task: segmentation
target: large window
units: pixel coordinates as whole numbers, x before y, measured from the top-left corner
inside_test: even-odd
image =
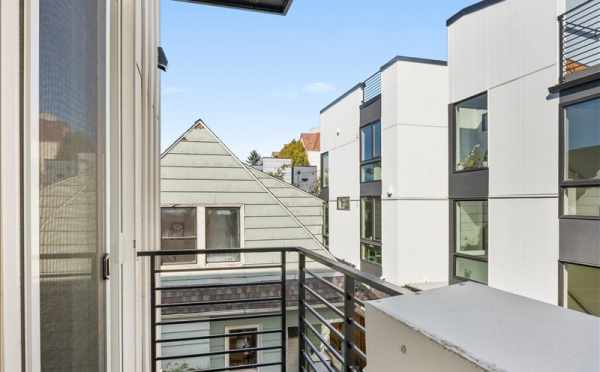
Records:
[[[563,167],[561,184],[563,201],[563,215],[600,217],[600,98],[583,102],[568,106],[564,110],[564,128]]]
[[[455,170],[460,171],[483,169],[488,167],[488,140],[487,136],[488,128],[487,94],[483,94],[476,97],[457,103],[454,107],[455,149]]]
[[[571,264],[564,264],[564,285],[563,302],[565,306],[571,309],[583,312],[591,315],[600,316],[600,268]]]
[[[487,201],[456,201],[454,210],[455,212],[454,222],[455,226],[454,259],[454,273],[457,278],[476,281],[483,283],[487,283],[487,260],[488,238],[488,210]]]
[[[196,207],[165,207],[161,209],[161,250],[194,250],[197,248]],[[177,256],[166,256],[162,257],[162,264],[195,264],[197,261],[197,255],[179,255]]]
[[[381,179],[381,126],[380,122],[375,122],[361,128],[360,133],[360,143],[361,149],[360,153],[361,167],[360,178],[363,183],[367,182],[380,181]]]
[[[327,152],[321,154],[321,187],[322,189],[330,187],[329,186],[329,155]]]
[[[361,197],[361,256],[362,260],[375,264],[380,265],[382,261],[381,246],[382,229],[381,228],[381,199],[378,197]]]
[[[240,249],[240,207],[207,207],[205,210],[205,217],[206,249]],[[219,253],[217,254],[207,254],[206,259],[207,263],[240,262],[240,253]]]

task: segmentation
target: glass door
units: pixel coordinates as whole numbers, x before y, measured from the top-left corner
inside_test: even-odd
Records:
[[[39,0],[39,148],[40,246],[40,316],[41,370],[51,372],[105,371],[105,292],[101,269],[101,260],[104,253],[103,228],[104,203],[103,148],[105,122],[105,23],[106,5],[104,0]]]

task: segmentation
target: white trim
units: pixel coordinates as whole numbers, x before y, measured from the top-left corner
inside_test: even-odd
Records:
[[[22,95],[20,88],[21,81],[20,66],[20,34],[21,22],[19,1],[0,1],[0,171],[0,372],[22,371],[21,296],[21,251],[22,247],[21,234],[21,160],[21,145],[20,134],[21,120],[20,107]]]
[[[225,326],[225,334],[229,334],[232,330],[244,330],[255,329],[255,332],[261,332],[263,328],[261,324],[250,324],[248,325]],[[256,347],[262,347],[262,338],[260,334],[256,336]],[[225,350],[230,351],[230,337],[225,337]],[[230,354],[225,354],[225,367],[228,368],[230,367]],[[262,351],[256,351],[257,359],[257,364],[262,363]],[[255,371],[257,372],[261,370],[260,366],[259,368],[245,369],[241,371]]]
[[[25,363],[24,370],[28,372],[41,372],[41,350],[40,301],[39,242],[39,0],[24,0],[24,49],[23,136],[23,175],[24,251],[23,255],[24,279],[23,286],[24,290],[25,346]]]

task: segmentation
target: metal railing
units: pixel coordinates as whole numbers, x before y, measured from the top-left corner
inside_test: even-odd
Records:
[[[559,16],[559,23],[560,33],[559,35],[561,68],[560,73],[560,80],[563,81],[572,74],[586,71],[600,64],[600,0],[589,0]]]
[[[137,255],[150,260],[150,326],[152,371],[223,371],[257,369],[264,371],[285,371],[292,368],[301,371],[361,371],[367,364],[364,300],[408,293],[403,289],[359,271],[334,259],[304,248],[246,248],[244,249],[157,251],[141,251]],[[175,265],[161,266],[161,260],[164,256],[223,254],[237,254],[269,256],[266,264],[256,261],[252,264],[228,265],[213,266]],[[298,350],[288,348],[290,331],[291,324],[297,326]],[[238,326],[238,332],[228,332],[226,324]],[[262,326],[248,326],[262,321],[266,323]],[[296,258],[295,262],[290,262],[290,257]]]
[[[368,78],[364,81],[363,90],[363,102],[367,102],[381,94],[381,72],[379,71]]]

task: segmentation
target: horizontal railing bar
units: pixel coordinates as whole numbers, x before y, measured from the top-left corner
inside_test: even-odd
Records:
[[[354,351],[364,360],[366,361],[367,360],[367,356],[366,355],[356,344],[352,343],[351,342],[351,346],[353,350]]]
[[[318,275],[304,268],[304,272],[308,274],[312,277],[318,280],[322,283],[328,286],[338,292],[341,296],[345,295],[342,289],[338,287],[334,284],[330,282]]]
[[[154,271],[157,273],[164,273],[187,272],[199,272],[222,271],[244,270],[261,269],[280,269],[282,265],[278,264],[272,264],[268,265],[246,266],[235,266],[213,267],[198,268],[176,269],[162,269]]]
[[[272,248],[242,248],[220,249],[207,249],[185,250],[169,250],[139,251],[137,254],[138,257],[166,256],[181,255],[222,254],[241,253],[277,253],[283,251],[292,252],[297,250],[297,248],[291,247],[274,247]]]
[[[349,276],[353,277],[356,281],[365,283],[371,287],[391,296],[401,295],[409,292],[409,291],[390,283],[385,282],[374,276],[360,271],[348,265],[339,262],[303,247],[297,247],[297,251],[303,254],[313,260]]]
[[[322,354],[316,347],[306,336],[307,335],[302,335],[303,341],[306,342],[313,351],[317,356],[324,366],[331,372],[336,372],[330,365]],[[318,369],[315,370],[318,371]]]
[[[234,370],[250,370],[255,369],[261,367],[266,367],[273,366],[282,365],[282,362],[272,362],[268,363],[264,363],[247,365],[237,366],[233,366],[222,368],[209,369],[195,370],[192,372],[222,372]]]
[[[207,357],[211,356],[231,354],[247,352],[254,352],[270,350],[274,350],[281,349],[283,346],[271,346],[267,347],[260,347],[239,349],[227,350],[210,352],[204,353],[194,354],[190,354],[171,356],[163,356],[155,358],[157,361],[166,360],[182,359],[195,358]]]
[[[282,316],[282,312],[274,313],[259,314],[261,313],[254,314],[226,317],[220,317],[204,319],[192,320],[170,321],[165,321],[157,322],[155,326],[160,326],[177,325],[186,324],[203,323],[215,321],[228,321],[235,320],[258,319],[274,317],[278,317]]]
[[[303,285],[303,286],[310,294],[316,298],[341,317],[343,318],[344,316],[343,312],[340,310],[334,305],[328,301],[323,297],[320,295],[315,291],[309,287],[305,285]]]
[[[314,362],[310,356],[305,352],[307,351],[303,351],[303,358],[310,366],[314,372],[319,372],[319,370],[314,363]],[[306,370],[303,366],[303,370],[305,370],[306,372]]]
[[[365,327],[362,326],[359,322],[352,318],[351,320],[354,325],[356,328],[364,333],[366,333],[366,331]]]
[[[344,362],[343,358],[335,348],[327,342],[319,332],[305,319],[300,319],[303,323],[309,327],[309,328],[321,342],[322,344],[326,346],[329,351],[341,362],[343,363]]]
[[[324,325],[331,331],[337,335],[341,340],[344,340],[344,337],[342,333],[341,333],[334,327],[321,315],[311,306],[310,305],[305,303],[305,307]]]
[[[591,45],[587,45],[585,50],[578,50],[573,52],[577,52],[576,54],[572,54],[572,55],[564,53],[564,58],[569,59],[577,63],[578,60],[585,60],[585,59],[599,54],[598,50],[598,46]],[[598,43],[598,41],[595,41],[594,44]],[[584,57],[579,57],[582,56]]]
[[[587,17],[597,11],[597,8],[600,3],[596,2],[596,4],[593,4],[585,10],[575,14],[571,14],[567,16],[563,16],[562,19],[566,22],[573,22],[578,21]]]
[[[220,283],[210,284],[197,285],[183,286],[174,286],[158,287],[155,289],[156,291],[177,290],[183,290],[206,289],[221,288],[240,287],[251,286],[274,285],[280,285],[282,281],[278,280],[274,280],[272,281],[251,282],[241,283],[230,283],[224,284]]]
[[[166,304],[157,304],[155,308],[168,308],[190,306],[217,305],[226,304],[236,304],[264,302],[275,301],[281,300],[281,297],[266,297],[262,298],[236,299],[221,300],[209,301],[193,302],[189,302]]]
[[[569,10],[562,14],[561,17],[577,15],[594,6],[596,5],[592,3],[598,0],[589,0],[585,2],[584,2]],[[591,4],[593,5],[585,9],[581,9]]]
[[[280,333],[283,331],[279,329],[277,330],[258,331],[246,332],[241,332],[220,334],[195,337],[176,338],[170,339],[161,339],[154,341],[157,343],[168,343],[179,342],[194,341],[211,339],[224,338],[243,336],[259,335],[268,334]]]

